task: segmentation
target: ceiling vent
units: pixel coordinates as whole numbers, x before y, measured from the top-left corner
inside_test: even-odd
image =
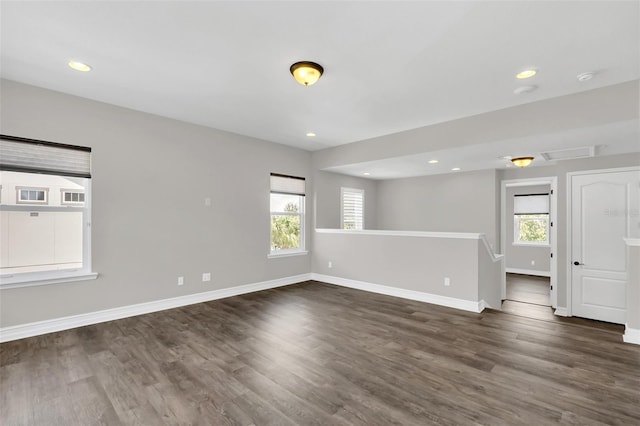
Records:
[[[583,158],[594,157],[596,152],[596,146],[590,146],[588,147],[583,147],[560,150],[544,152],[541,153],[541,155],[546,161],[563,160],[576,159]]]

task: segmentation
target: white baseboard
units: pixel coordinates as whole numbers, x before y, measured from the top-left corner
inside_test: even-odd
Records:
[[[0,342],[5,342],[94,324],[185,306],[273,288],[289,285],[310,280],[312,274],[303,274],[294,276],[199,293],[115,308],[71,316],[36,322],[0,328]]]
[[[625,331],[625,332],[623,336],[623,342],[628,343],[640,345],[640,329],[635,329],[631,328],[627,325],[626,324]]]
[[[520,274],[545,277],[550,277],[550,272],[548,271],[541,271],[524,269],[516,268],[505,268],[505,272],[508,273]]]
[[[569,316],[568,311],[566,307],[557,307],[554,312],[554,313],[556,316],[567,317]]]
[[[477,313],[481,312],[487,305],[484,300],[478,301],[472,301],[410,290],[393,287],[326,275],[315,273],[311,273],[311,279],[327,283],[355,289],[402,298],[439,305]]]

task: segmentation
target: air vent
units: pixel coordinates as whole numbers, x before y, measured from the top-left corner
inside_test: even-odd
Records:
[[[594,157],[596,152],[596,146],[592,146],[588,147],[584,147],[561,150],[542,152],[541,155],[546,161],[560,160],[577,159],[581,158]]]

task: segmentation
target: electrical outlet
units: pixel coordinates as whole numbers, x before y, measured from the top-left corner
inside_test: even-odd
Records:
[[[180,286],[184,285],[184,278],[183,276],[179,276],[177,281],[177,285]]]
[[[449,277],[445,277],[444,280],[444,286],[450,286],[450,279]]]
[[[211,281],[211,273],[203,273],[202,276],[202,281],[205,282]]]
[[[535,266],[535,260],[531,260],[531,265],[534,266]]]
[[[211,198],[208,197],[204,199],[204,204],[206,207],[210,207],[212,205],[212,201]]]
[[[332,262],[333,261],[329,261],[328,264],[328,268],[332,268],[333,267]]]

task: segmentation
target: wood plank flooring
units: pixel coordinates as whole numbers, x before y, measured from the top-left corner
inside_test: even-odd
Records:
[[[4,425],[418,425],[438,424],[449,425],[640,424],[640,346],[622,344],[623,327],[574,319],[570,322],[537,320],[491,310],[476,314],[314,282],[306,283],[0,344],[0,423]]]
[[[542,277],[526,275],[506,273],[506,287],[507,291],[506,295],[508,300],[545,306],[550,306],[550,279],[547,277]]]

